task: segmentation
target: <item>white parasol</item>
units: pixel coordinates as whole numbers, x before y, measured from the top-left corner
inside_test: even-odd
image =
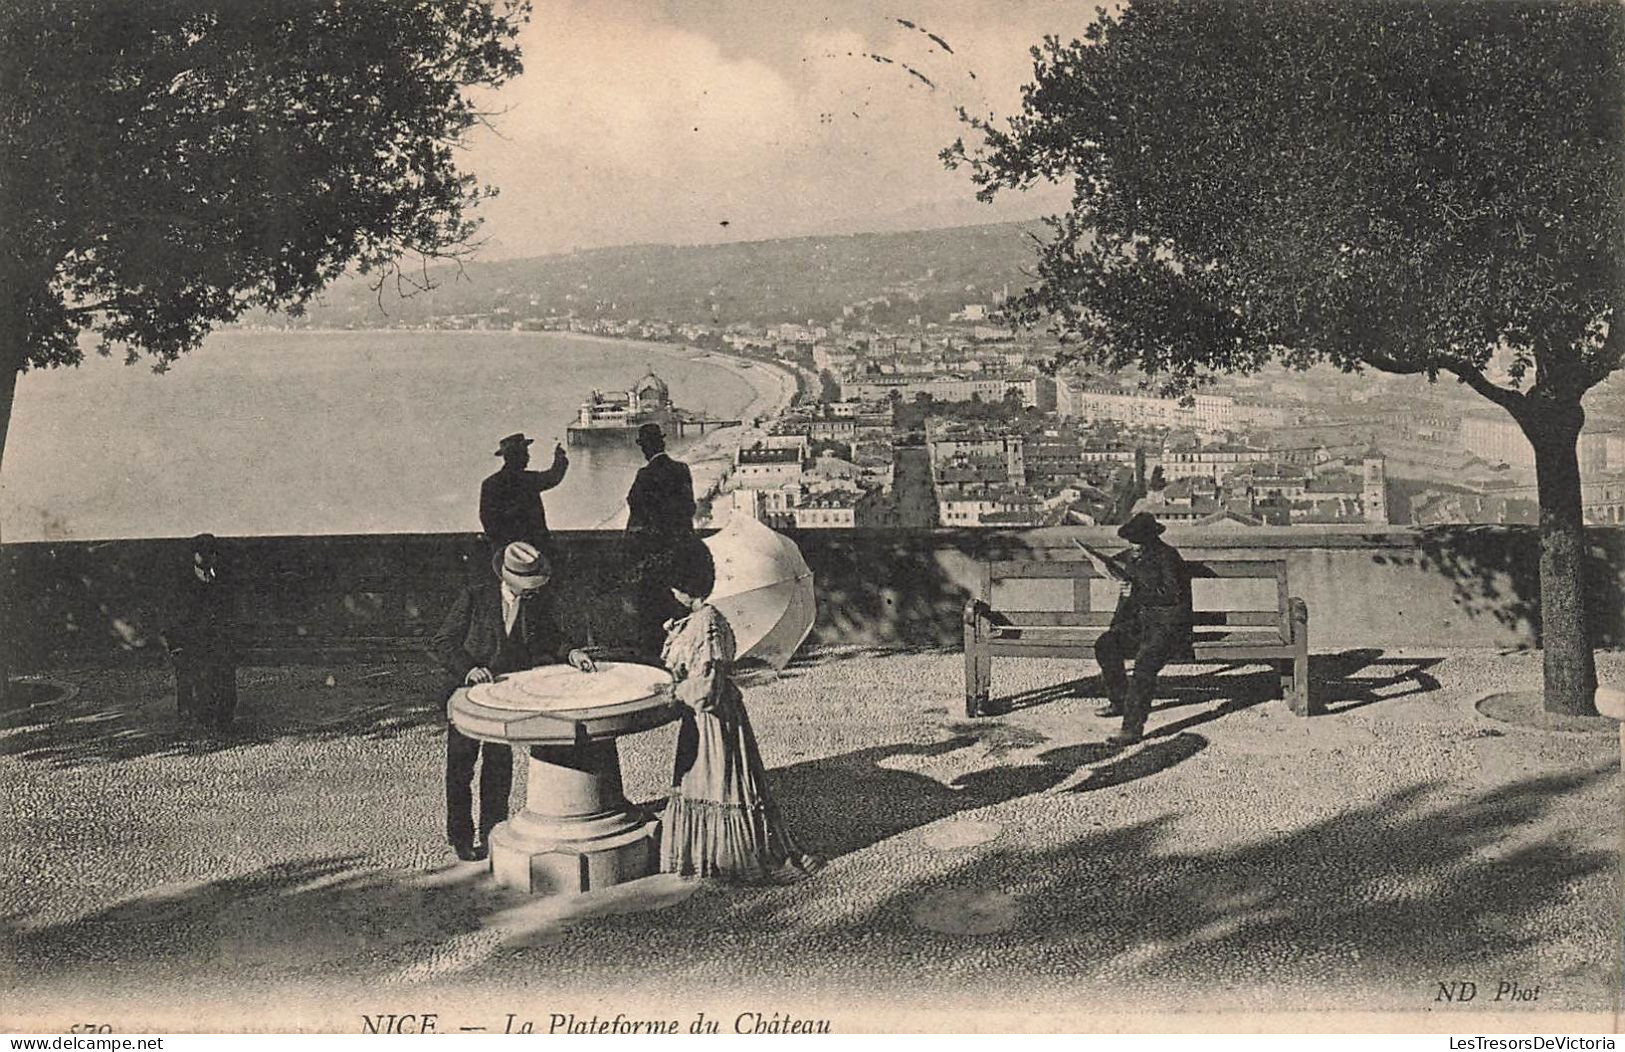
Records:
[[[816,614],[814,577],[796,545],[787,537],[744,515],[733,515],[723,529],[706,540],[716,565],[716,580],[710,601],[728,620],[735,634],[739,661],[782,669],[812,630]]]

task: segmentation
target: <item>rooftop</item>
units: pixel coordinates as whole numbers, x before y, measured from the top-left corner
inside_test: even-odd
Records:
[[[1302,720],[1273,698],[1270,670],[1171,668],[1145,744],[1109,748],[1092,664],[1074,661],[1000,661],[994,689],[1017,706],[1008,717],[960,719],[962,660],[958,653],[827,650],[805,656],[778,679],[747,686],[746,698],[776,793],[798,838],[833,862],[813,881],[750,891],[656,877],[567,902],[497,888],[479,866],[456,863],[440,841],[444,708],[417,665],[244,668],[239,729],[222,735],[177,726],[167,674],[157,667],[95,667],[49,672],[75,693],[4,712],[0,765],[13,823],[0,885],[10,1010],[48,1019],[93,997],[100,1015],[136,1032],[195,1030],[201,1013],[227,1029],[284,1025],[354,1032],[359,1011],[440,1010],[443,1029],[577,1013],[675,1005],[731,1021],[741,1010],[827,1016],[849,1031],[856,1013],[885,1004],[884,1026],[937,1028],[973,1012],[1028,1028],[1040,1017],[1094,1021],[1135,1012],[1426,1012],[1440,976],[1540,976],[1540,1009],[1599,1013],[1588,1029],[1607,1030],[1617,949],[1619,746],[1614,733],[1540,731],[1483,716],[1473,705],[1484,692],[1539,686],[1539,654],[1472,650],[1325,651],[1311,658],[1311,678],[1330,713]],[[670,778],[674,727],[622,739],[627,795],[658,807]],[[1470,1025],[1525,1029],[1524,1016],[1484,1003]],[[1625,679],[1625,653],[1599,654],[1604,679]]]

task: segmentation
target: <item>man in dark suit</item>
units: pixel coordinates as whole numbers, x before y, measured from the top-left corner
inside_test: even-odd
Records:
[[[237,702],[235,639],[233,630],[234,612],[231,593],[219,573],[217,540],[212,534],[202,533],[192,539],[187,571],[177,590],[175,608],[161,638],[172,661],[175,676],[178,715],[221,730],[230,727]]]
[[[1097,639],[1095,649],[1108,699],[1097,715],[1123,718],[1122,730],[1107,739],[1114,744],[1132,744],[1142,739],[1162,666],[1190,652],[1193,620],[1191,592],[1187,567],[1178,552],[1159,538],[1165,528],[1149,513],[1136,513],[1117,532],[1134,547],[1129,553],[1112,558],[1084,548],[1097,568],[1120,581],[1122,592],[1108,631]],[[1132,657],[1134,664],[1132,680],[1125,674],[1124,661]]]
[[[503,458],[504,466],[483,481],[480,496],[480,519],[482,528],[494,551],[500,551],[514,541],[524,541],[546,552],[550,547],[550,540],[541,493],[558,485],[565,477],[569,462],[562,446],[555,445],[552,465],[545,471],[527,471],[530,458],[529,446],[534,442],[521,432],[501,438],[496,455]]]
[[[639,470],[627,496],[629,515],[626,529],[637,611],[638,634],[637,648],[643,659],[658,661],[664,637],[664,623],[671,618],[684,616],[687,611],[671,596],[673,558],[684,542],[693,540],[695,507],[692,477],[687,465],[670,457],[665,448],[665,437],[659,424],[647,423],[639,427],[636,440],[647,461]]]
[[[591,657],[571,645],[560,626],[550,594],[545,590],[552,574],[549,562],[533,544],[515,541],[493,557],[494,582],[464,588],[432,642],[431,653],[454,678],[453,687],[492,682],[497,676],[563,660],[583,671],[593,671]],[[448,721],[446,776],[447,837],[460,859],[473,862],[485,857],[489,831],[507,817],[512,778],[512,753],[510,745],[481,742],[464,735]],[[472,788],[475,760],[484,752],[479,788],[479,837],[476,841],[472,809]]]

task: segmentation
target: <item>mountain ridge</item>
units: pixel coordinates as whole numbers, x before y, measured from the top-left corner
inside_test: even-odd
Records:
[[[971,303],[991,303],[997,294],[1024,286],[1042,221],[1034,220],[918,230],[816,235],[695,245],[653,243],[580,249],[571,252],[433,267],[428,272],[433,288],[402,297],[386,286],[382,304],[367,278],[352,276],[334,284],[297,324],[310,326],[419,325],[480,316],[502,326],[537,324],[550,317],[611,318],[719,324],[859,317],[875,322],[903,322],[917,315],[934,321]]]

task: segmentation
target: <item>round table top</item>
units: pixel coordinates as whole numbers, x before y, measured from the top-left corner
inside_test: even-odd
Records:
[[[669,699],[670,674],[660,668],[628,662],[599,662],[594,672],[583,673],[567,665],[549,665],[499,677],[495,682],[457,689],[447,706],[452,722],[464,735],[486,741],[543,745],[577,744],[613,738],[660,726],[678,717]]]
[[[625,662],[601,662],[590,672],[582,672],[567,664],[548,665],[503,676],[495,682],[475,685],[468,690],[470,700],[483,706],[532,712],[550,712],[597,709],[645,699],[660,693],[672,681],[668,672],[655,667]]]

